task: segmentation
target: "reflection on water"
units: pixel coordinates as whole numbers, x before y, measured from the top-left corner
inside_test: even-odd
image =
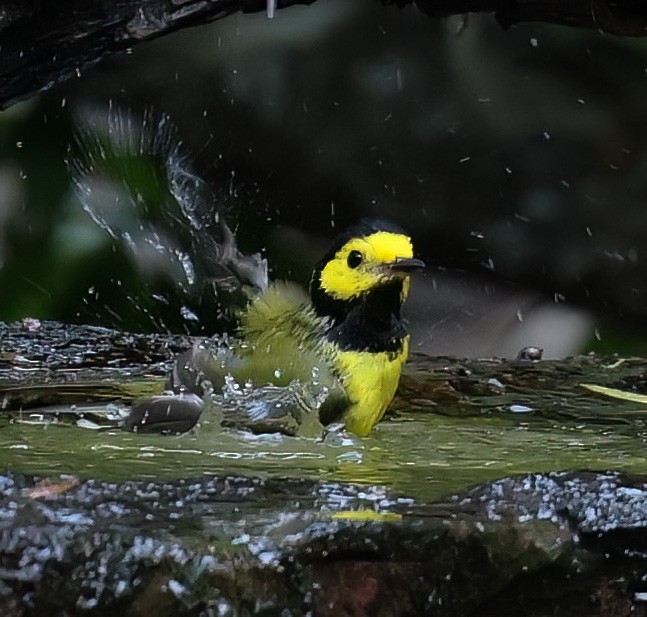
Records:
[[[0,467],[40,475],[69,473],[108,480],[122,480],[136,478],[167,479],[229,474],[308,477],[326,480],[387,485],[418,499],[437,499],[477,483],[507,475],[536,471],[567,469],[622,470],[647,474],[647,461],[644,456],[646,435],[630,425],[612,427],[579,422],[557,422],[537,417],[452,418],[429,414],[407,413],[382,423],[367,439],[341,439],[339,435],[331,435],[323,441],[272,434],[260,436],[224,429],[206,419],[194,433],[173,437],[128,433],[116,430],[91,431],[69,426],[33,426],[4,422],[0,439]]]

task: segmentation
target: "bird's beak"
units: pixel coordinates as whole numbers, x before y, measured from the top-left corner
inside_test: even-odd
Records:
[[[388,264],[387,263],[389,271],[396,273],[408,273],[423,269],[426,267],[424,262],[422,260],[414,258],[404,258],[396,257],[396,259]]]

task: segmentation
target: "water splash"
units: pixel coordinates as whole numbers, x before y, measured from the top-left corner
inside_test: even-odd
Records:
[[[139,116],[111,105],[108,110],[85,110],[78,115],[75,137],[67,162],[77,200],[87,214],[130,258],[140,275],[149,281],[164,280],[181,295],[182,304],[202,304],[208,299],[205,311],[213,311],[216,303],[233,309],[241,306],[267,286],[267,263],[259,254],[245,255],[238,250],[236,240],[226,221],[226,188],[219,193],[196,173],[169,116],[148,110]]]

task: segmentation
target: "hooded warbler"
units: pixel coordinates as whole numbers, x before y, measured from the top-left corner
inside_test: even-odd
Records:
[[[287,386],[297,380],[303,384],[314,378],[326,388],[326,395],[317,412],[323,425],[341,419],[349,431],[360,436],[366,435],[383,416],[395,394],[403,365],[408,356],[409,336],[400,314],[401,305],[408,295],[411,272],[424,268],[424,262],[413,257],[412,241],[402,229],[386,221],[365,219],[341,233],[314,269],[310,285],[310,297],[294,283],[274,282],[241,313],[237,339],[231,343],[212,346],[202,341],[177,359],[171,378],[171,387],[177,393],[203,393],[206,379],[217,393],[230,375],[239,384]],[[155,402],[159,413],[150,405],[136,407],[128,423],[130,428],[153,430],[158,421],[168,422],[172,415],[171,405],[162,397]],[[259,401],[255,399],[254,408],[258,416]]]
[[[424,268],[424,262],[413,257],[412,241],[403,230],[388,222],[376,220],[364,220],[339,235],[329,251],[316,266],[310,285],[312,305],[317,315],[329,324],[323,336],[332,365],[332,371],[339,378],[348,399],[348,405],[343,411],[343,419],[347,429],[359,436],[365,436],[383,416],[394,396],[399,382],[402,367],[408,356],[409,336],[400,314],[401,306],[409,293],[410,272]]]
[[[264,404],[265,385],[287,386],[296,383],[321,385],[325,401],[315,395],[317,413],[323,424],[342,418],[350,431],[363,436],[380,420],[394,395],[408,351],[408,336],[400,316],[401,305],[408,293],[410,272],[425,265],[414,257],[410,239],[401,228],[381,220],[364,220],[341,233],[313,271],[309,295],[295,284],[277,282],[267,285],[267,265],[259,255],[246,256],[238,250],[234,235],[218,211],[219,193],[196,174],[169,117],[146,111],[141,118],[111,105],[107,115],[94,113],[78,131],[68,162],[79,202],[97,224],[134,259],[140,269],[166,275],[171,279],[151,295],[170,316],[181,305],[178,312],[207,330],[218,312],[226,320],[240,305],[238,336],[232,341],[221,339],[197,342],[189,352],[178,357],[170,381],[173,394],[147,399],[134,406],[125,427],[139,430],[181,432],[191,427],[202,414],[205,379],[216,393],[233,378],[237,384],[252,383],[260,393],[248,401],[248,415],[261,418],[272,407]],[[212,311],[214,296],[219,309]]]

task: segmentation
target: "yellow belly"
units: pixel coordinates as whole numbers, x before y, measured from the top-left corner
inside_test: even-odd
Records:
[[[376,423],[380,421],[394,396],[399,382],[402,367],[408,356],[409,337],[405,337],[402,350],[399,354],[382,352],[378,353],[349,351],[340,353],[335,363],[341,374],[341,381],[351,402],[350,406],[344,417],[347,429],[358,436],[366,436]]]

